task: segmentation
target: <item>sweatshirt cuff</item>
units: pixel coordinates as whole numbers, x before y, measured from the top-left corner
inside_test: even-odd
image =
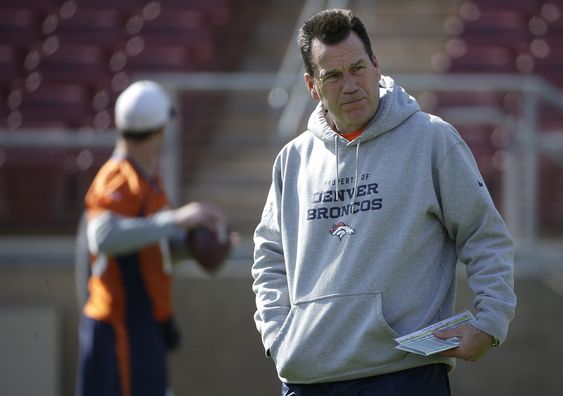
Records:
[[[508,321],[505,321],[498,318],[493,318],[489,316],[478,315],[476,320],[473,322],[471,324],[478,329],[498,339],[500,344],[504,342],[507,337],[508,329]]]

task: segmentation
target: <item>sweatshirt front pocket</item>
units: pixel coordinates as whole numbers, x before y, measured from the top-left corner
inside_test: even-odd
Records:
[[[394,340],[398,335],[386,322],[383,316],[381,295],[378,291],[353,294],[334,294],[299,302],[294,305],[270,348],[279,375],[282,380],[295,383],[306,383],[344,379],[372,371],[377,367],[401,358],[405,353],[394,348],[396,344]]]

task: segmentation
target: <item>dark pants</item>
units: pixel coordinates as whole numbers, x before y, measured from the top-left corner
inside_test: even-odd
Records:
[[[127,367],[127,375],[121,370],[118,356],[121,349],[114,327],[110,324],[82,316],[80,326],[80,345],[76,396],[165,396],[167,389],[167,369],[165,357],[165,347],[160,330],[156,325],[150,326],[136,326],[128,328],[127,339],[127,345],[128,355],[124,362]],[[124,393],[124,383],[129,383],[130,394]]]
[[[451,396],[449,380],[446,366],[442,364],[433,364],[388,374],[346,381],[331,382],[315,384],[282,384],[282,396]]]

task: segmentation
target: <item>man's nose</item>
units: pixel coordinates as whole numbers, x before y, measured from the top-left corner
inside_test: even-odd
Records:
[[[350,73],[344,73],[343,78],[343,91],[348,93],[357,91],[357,85],[356,78]]]

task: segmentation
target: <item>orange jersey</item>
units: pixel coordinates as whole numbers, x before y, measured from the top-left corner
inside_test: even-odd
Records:
[[[165,267],[164,253],[159,243],[155,243],[143,247],[134,252],[123,255],[110,256],[101,253],[91,257],[91,263],[95,263],[88,286],[89,296],[84,308],[84,313],[91,318],[116,324],[131,320],[142,321],[152,319],[160,321],[170,318],[172,314],[171,300],[171,278]],[[109,211],[120,216],[131,217],[147,217],[167,207],[168,201],[158,177],[150,177],[128,159],[115,157],[105,163],[96,176],[86,195],[86,207],[89,220],[104,212]]]

